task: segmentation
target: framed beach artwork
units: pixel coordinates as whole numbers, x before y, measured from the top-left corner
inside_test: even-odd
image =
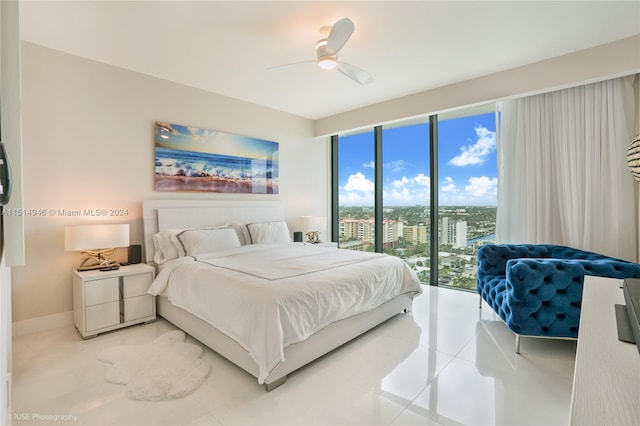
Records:
[[[202,191],[209,192],[278,194],[278,143],[270,141],[224,133],[217,131],[163,122],[155,122],[155,191]]]

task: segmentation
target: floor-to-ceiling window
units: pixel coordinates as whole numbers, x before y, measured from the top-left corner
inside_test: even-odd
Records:
[[[338,144],[338,180],[339,184],[338,193],[339,204],[338,209],[338,242],[340,248],[367,251],[375,251],[375,219],[374,202],[375,188],[374,175],[375,171],[374,152],[374,133],[372,129],[366,132],[340,136]]]
[[[492,240],[495,231],[497,178],[496,155],[496,120],[491,105],[432,117],[415,119],[377,127],[368,131],[333,137],[334,161],[334,200],[339,205],[334,207],[334,235],[342,249],[381,251],[403,258],[416,272],[422,282],[456,287],[471,290],[475,289],[475,253],[479,245]],[[431,209],[432,197],[435,201],[435,211]],[[437,230],[431,231],[432,223],[437,224]],[[429,197],[433,187],[437,195]],[[435,161],[430,162],[431,152]]]
[[[397,126],[382,126],[382,175],[383,187],[382,198],[383,252],[401,257],[407,261],[416,272],[421,282],[428,282],[430,271],[430,231],[429,226],[430,184],[429,149],[430,145],[428,118],[408,122],[398,123]]]
[[[463,289],[476,290],[476,253],[478,246],[494,239],[497,201],[496,121],[495,112],[485,112],[474,110],[462,111],[438,116],[438,190],[439,194],[438,217],[439,238],[438,261],[438,283]]]

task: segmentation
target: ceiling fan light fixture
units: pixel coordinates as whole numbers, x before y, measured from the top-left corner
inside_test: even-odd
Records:
[[[330,70],[336,68],[337,64],[337,61],[335,56],[329,56],[327,57],[319,58],[317,62],[319,67],[325,70]]]
[[[354,30],[354,23],[348,18],[343,18],[338,21],[332,26],[325,26],[320,29],[321,38],[316,42],[316,62],[319,67],[324,70],[331,70],[336,69],[349,78],[359,84],[369,84],[372,80],[371,76],[360,68],[342,61],[338,62],[338,55],[339,53],[351,36]],[[282,65],[282,66],[313,62],[312,60],[301,62]]]

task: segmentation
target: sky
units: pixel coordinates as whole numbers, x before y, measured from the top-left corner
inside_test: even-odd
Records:
[[[439,121],[438,132],[439,204],[443,206],[464,205],[497,205],[497,177],[495,113],[484,114]],[[429,167],[429,123],[383,129],[383,206],[429,205],[430,178]],[[374,173],[373,132],[339,137],[339,204],[343,206],[372,206],[374,202]]]
[[[278,143],[264,140],[220,132],[213,130],[162,122],[156,122],[155,129],[155,146],[160,147],[205,153],[226,155],[247,158],[266,158],[277,161],[278,151]]]

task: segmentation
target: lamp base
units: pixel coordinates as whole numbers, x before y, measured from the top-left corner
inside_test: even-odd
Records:
[[[112,255],[115,251],[114,247],[109,249],[92,250],[82,251],[81,254],[85,256],[82,258],[81,263],[77,270],[79,271],[100,270],[113,270],[117,269],[121,266],[119,262],[111,260],[106,256]]]
[[[122,265],[118,263],[114,264],[112,264],[108,266],[95,265],[91,266],[80,267],[76,269],[78,272],[91,271],[97,270],[100,271],[108,271],[115,270],[119,269]]]
[[[310,231],[306,233],[307,239],[307,243],[315,244],[320,242],[320,238],[319,236],[320,232],[318,231]]]

